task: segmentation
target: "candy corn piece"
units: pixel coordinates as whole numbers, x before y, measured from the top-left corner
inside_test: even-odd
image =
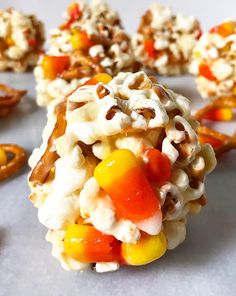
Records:
[[[87,50],[92,46],[94,45],[94,42],[92,42],[87,33],[82,31],[76,30],[78,29],[73,29],[72,31],[73,33],[71,37],[70,36],[70,41],[74,49],[81,50]]]
[[[112,153],[95,168],[94,176],[101,188],[109,195],[113,202],[116,214],[118,218],[127,219],[135,223],[139,223],[145,220],[148,224],[148,219],[152,219],[152,217],[156,217],[156,231],[152,230],[151,232],[156,234],[160,231],[161,219],[161,212],[159,198],[153,191],[151,186],[147,179],[134,154],[130,150],[122,149]],[[145,225],[140,224],[145,228]]]
[[[70,64],[70,60],[69,56],[49,56],[45,55],[42,61],[42,66],[44,73],[44,77],[47,79],[55,79],[58,75],[62,74],[63,71],[69,68]]]
[[[224,23],[220,25],[213,27],[210,31],[210,33],[215,33],[221,35],[223,37],[227,37],[234,33],[235,29],[235,23],[233,22],[228,22]]]
[[[70,17],[70,20],[73,21],[74,21],[80,18],[82,14],[82,13],[79,7],[78,3],[71,3],[68,8],[68,13]]]
[[[123,259],[126,264],[133,265],[142,265],[147,264],[158,259],[165,254],[165,253],[167,249],[167,243],[166,238],[163,232],[160,232],[159,235],[151,236],[144,234],[143,233],[141,239],[134,244],[126,243],[122,243],[121,248],[121,254]]]
[[[148,39],[144,41],[144,50],[145,50],[149,57],[155,59],[156,57],[156,51],[154,45],[154,41],[152,39]]]
[[[112,79],[112,77],[106,73],[101,73],[94,76],[94,77],[88,80],[83,84],[86,85],[95,85],[100,82],[105,83],[103,84],[108,84]]]
[[[216,121],[230,121],[232,120],[234,115],[232,109],[230,108],[215,108],[207,112],[203,117],[203,119],[206,119]]]
[[[68,10],[69,18],[67,22],[60,26],[61,31],[62,30],[66,30],[70,29],[71,26],[73,22],[79,19],[82,15],[82,11],[81,11],[79,6],[78,3],[73,3],[69,5]]]
[[[68,226],[64,239],[64,251],[66,255],[74,259],[86,263],[101,262],[120,261],[120,242],[112,236],[104,234],[97,230],[93,227],[88,225],[83,225],[73,224]]]
[[[165,182],[170,179],[171,175],[171,164],[169,158],[164,154],[157,149],[151,148],[146,148],[144,154],[144,170],[147,177],[149,181],[155,182],[160,184]]]
[[[200,64],[199,67],[199,74],[207,79],[211,81],[215,81],[217,80],[213,73],[212,72],[209,66],[205,64]]]

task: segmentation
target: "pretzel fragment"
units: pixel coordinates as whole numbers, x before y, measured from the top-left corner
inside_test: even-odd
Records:
[[[200,126],[198,129],[198,137],[200,142],[203,143],[207,143],[211,144],[215,151],[216,155],[217,156],[221,155],[234,149],[236,149],[236,132],[231,136],[227,135],[215,130],[209,128],[205,126]]]
[[[67,104],[66,98],[65,100],[59,103],[56,107],[56,122],[54,126],[54,128],[48,140],[47,147],[43,155],[33,170],[29,178],[29,181],[33,183],[35,185],[42,185],[45,181],[54,165],[55,161],[59,158],[59,156],[55,150],[54,147],[54,142],[56,139],[64,134],[67,125],[66,116],[66,102]]]
[[[27,159],[25,150],[21,147],[17,145],[13,144],[0,144],[1,157],[0,162],[0,182],[5,180],[10,177],[21,169],[26,162],[26,158]]]
[[[14,107],[19,103],[21,99],[27,92],[26,90],[17,90],[6,85],[0,83],[0,117],[3,117],[9,114]],[[3,94],[2,96],[1,94],[2,92]]]
[[[101,66],[99,62],[96,58],[92,58],[88,56],[84,56],[79,52],[81,51],[76,51],[78,52],[75,52],[73,57],[72,64],[69,68],[62,73],[61,78],[66,79],[64,80],[80,79],[78,78],[88,77],[92,76],[96,74],[105,72],[105,69]]]

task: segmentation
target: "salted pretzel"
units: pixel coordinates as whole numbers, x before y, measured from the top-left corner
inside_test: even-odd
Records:
[[[5,84],[0,84],[0,117],[2,117],[8,115],[15,106],[19,103],[21,99],[27,92],[26,90],[17,90],[8,86],[4,85]]]
[[[0,182],[5,180],[10,177],[21,169],[26,162],[26,153],[24,149],[17,145],[13,144],[0,144]]]

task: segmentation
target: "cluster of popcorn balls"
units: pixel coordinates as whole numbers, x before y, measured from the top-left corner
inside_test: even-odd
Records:
[[[160,258],[168,250],[173,249],[185,240],[188,214],[197,214],[206,203],[204,179],[215,167],[216,159],[211,145],[199,142],[197,131],[199,124],[191,115],[188,99],[159,84],[145,73],[168,75],[179,75],[187,72],[196,75],[197,87],[203,98],[216,99],[223,96],[228,97],[236,96],[236,22],[229,20],[213,28],[207,33],[202,34],[199,22],[193,17],[175,13],[168,7],[154,3],[142,17],[137,33],[132,38],[124,31],[119,15],[101,0],[94,0],[89,3],[80,1],[69,6],[64,22],[56,29],[51,31],[48,51],[42,51],[44,36],[42,23],[33,16],[25,16],[13,9],[0,12],[0,70],[12,69],[19,72],[33,66],[36,80],[37,104],[48,107],[48,121],[43,133],[43,142],[40,148],[35,149],[29,161],[32,170],[29,175],[30,199],[37,208],[40,222],[48,228],[46,239],[53,245],[52,252],[66,270],[84,270],[92,266],[97,272],[115,271],[122,265],[144,265]]]

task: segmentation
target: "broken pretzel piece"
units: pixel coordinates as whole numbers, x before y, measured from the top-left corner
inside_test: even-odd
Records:
[[[26,162],[26,153],[24,149],[17,145],[13,144],[0,144],[0,182],[5,180],[10,177],[21,169]]]
[[[209,128],[205,126],[200,126],[198,129],[198,137],[200,142],[203,143],[207,143],[211,144],[217,156],[221,155],[236,148],[236,132],[231,136],[227,135],[215,130]]]
[[[0,117],[3,117],[9,114],[14,107],[19,103],[21,99],[27,92],[26,90],[17,90],[8,86],[4,85],[5,84],[0,84]]]
[[[236,96],[232,96],[230,97],[221,97],[215,100],[204,107],[197,111],[195,115],[195,119],[202,123],[203,120],[222,121],[231,121],[233,118],[233,111],[236,107]],[[202,125],[198,129],[198,136],[201,143],[207,143],[211,144],[214,149],[217,156],[218,156],[231,150],[236,149],[236,133],[232,136],[226,135],[220,132]]]

